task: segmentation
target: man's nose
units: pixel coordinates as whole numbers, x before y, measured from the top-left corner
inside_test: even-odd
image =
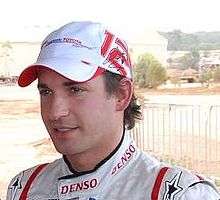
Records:
[[[50,115],[51,120],[57,120],[63,117],[65,117],[69,115],[69,104],[67,100],[63,97],[54,97],[54,98],[51,104]]]

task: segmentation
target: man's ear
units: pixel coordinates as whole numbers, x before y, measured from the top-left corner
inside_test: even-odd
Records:
[[[118,90],[116,96],[116,111],[124,111],[128,106],[131,100],[133,92],[133,84],[131,80],[127,78],[122,78],[124,79],[121,79]]]

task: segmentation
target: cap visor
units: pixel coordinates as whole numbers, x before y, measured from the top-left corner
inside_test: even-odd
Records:
[[[23,70],[19,77],[18,81],[18,85],[22,87],[25,87],[31,84],[33,81],[37,79],[37,66],[33,66],[35,65],[27,67],[24,71]]]
[[[19,86],[24,87],[29,85],[38,78],[38,71],[40,67],[44,67],[52,70],[69,79],[73,81],[79,82],[83,82],[87,81],[93,77],[96,74],[97,70],[100,75],[101,71],[96,69],[98,69],[98,66],[93,65],[89,63],[83,62],[74,63],[68,59],[59,59],[59,63],[57,59],[50,59],[48,60],[44,60],[40,63],[36,63],[26,68],[20,75],[18,81]]]

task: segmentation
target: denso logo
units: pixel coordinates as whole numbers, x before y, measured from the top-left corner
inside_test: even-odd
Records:
[[[127,163],[129,161],[136,150],[134,146],[131,144],[120,159],[116,166],[113,167],[111,174],[114,175],[120,170],[118,169],[122,169]]]
[[[85,190],[92,189],[98,186],[98,180],[96,179],[92,179],[90,180],[86,180],[81,182],[75,183],[68,185],[63,185],[61,188],[61,194],[65,194],[73,192]]]

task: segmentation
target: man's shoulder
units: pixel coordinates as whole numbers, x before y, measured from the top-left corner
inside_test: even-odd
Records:
[[[184,181],[190,181],[188,182],[195,181],[199,181],[204,179],[204,177],[203,177],[198,174],[180,166],[174,165],[160,161],[155,157],[148,154],[144,152],[141,152],[137,164],[139,168],[139,169],[146,170],[156,175],[155,178],[160,174],[162,173],[164,176],[165,177],[172,177],[179,174],[180,177],[184,179]]]
[[[8,186],[7,196],[7,200],[10,199],[16,195],[17,196],[23,195],[23,191],[28,191],[35,179],[41,180],[52,179],[52,177],[51,175],[56,173],[61,170],[60,169],[59,167],[62,165],[63,161],[63,159],[61,158],[49,163],[45,163],[34,166],[24,170],[17,174],[10,182]],[[40,181],[43,183],[46,181]]]
[[[12,179],[9,185],[9,188],[14,185],[23,185],[29,180],[31,176],[33,177],[39,175],[41,175],[40,176],[45,174],[45,172],[52,171],[58,167],[62,161],[62,158],[61,158],[49,163],[42,163],[26,169],[20,172],[15,176]]]
[[[214,195],[215,197],[217,190],[215,184],[209,179],[195,172],[193,172],[185,168],[184,168],[177,166],[166,166],[161,168],[159,172],[157,177],[157,181],[155,181],[155,185],[159,182],[161,181],[161,186],[160,191],[159,193],[161,198],[166,199],[168,198],[173,199],[177,199],[185,197],[186,194],[191,195],[190,199],[191,198],[196,194],[194,192],[197,192],[197,196],[192,199],[202,199],[199,197],[203,197],[206,192],[210,197]],[[166,169],[166,173],[163,174],[165,175],[161,175],[163,170],[165,171]],[[189,192],[189,191],[195,191],[190,193]]]
[[[202,176],[195,172],[193,172],[185,168],[179,166],[171,165],[170,164],[161,162],[155,158],[144,153],[142,153],[140,157],[138,167],[143,172],[140,172],[143,181],[143,178],[146,184],[149,188],[149,181],[152,185],[150,186],[153,197],[154,195],[163,199],[177,199],[189,190],[189,188],[194,188],[195,185],[198,189],[201,186],[206,185],[207,187],[211,187],[215,189],[215,185],[208,179]],[[146,177],[150,175],[151,179]],[[146,176],[144,178],[144,173]]]
[[[42,168],[42,171],[44,167],[44,170],[48,170],[49,169],[54,168],[60,165],[60,162],[61,164],[63,160],[64,159],[60,158],[55,160],[54,161],[45,163],[41,163],[37,165],[33,166],[22,171],[18,174],[15,176],[19,176],[20,174],[24,174],[26,175],[31,174],[38,169],[39,171],[39,168]]]

